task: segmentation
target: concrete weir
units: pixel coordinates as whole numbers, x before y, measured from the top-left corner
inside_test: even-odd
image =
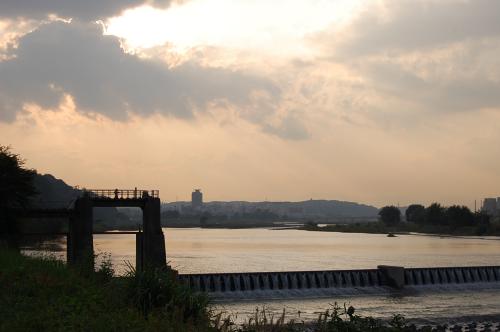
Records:
[[[222,273],[210,274],[183,274],[179,275],[180,280],[195,290],[211,293],[215,296],[239,292],[246,293],[268,291],[331,289],[358,289],[367,292],[372,288],[402,289],[406,287],[421,286],[457,284],[496,283],[500,286],[500,266],[454,267],[420,268],[408,268],[389,266],[380,266],[376,269],[353,270],[309,271],[283,272]]]

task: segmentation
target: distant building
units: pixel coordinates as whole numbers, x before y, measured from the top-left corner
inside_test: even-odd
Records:
[[[500,198],[499,199],[493,198],[485,198],[483,202],[482,211],[487,213],[492,216],[496,216],[497,215],[499,210]]]
[[[193,209],[201,208],[203,204],[203,195],[200,189],[196,189],[192,192],[192,196],[191,205]]]

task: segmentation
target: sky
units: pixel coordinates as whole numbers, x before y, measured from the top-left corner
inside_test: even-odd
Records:
[[[312,199],[333,199],[360,202],[377,206],[439,203],[473,206],[484,198],[500,196],[500,2],[496,0],[134,0],[119,1],[107,0],[4,0],[0,2],[0,144],[9,146],[27,160],[27,166],[85,188],[130,188],[159,189],[163,201],[188,200],[193,188],[202,188],[205,200],[294,201]]]

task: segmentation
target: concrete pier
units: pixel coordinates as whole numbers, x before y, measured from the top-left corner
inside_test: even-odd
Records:
[[[94,264],[93,237],[93,203],[88,195],[85,195],[77,200],[76,199],[74,210],[70,218],[67,240],[67,258],[68,264],[72,265],[83,264],[88,265],[87,268],[93,268]]]
[[[402,289],[405,284],[405,271],[404,267],[383,265],[380,265],[377,267],[380,272],[381,280],[381,284],[387,286],[398,289]]]

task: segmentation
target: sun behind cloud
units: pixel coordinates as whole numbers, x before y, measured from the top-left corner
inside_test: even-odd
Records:
[[[145,6],[127,10],[120,16],[112,18],[107,22],[107,33],[124,38],[133,48],[146,48],[168,43],[174,45],[179,51],[202,45],[232,48],[258,50],[275,55],[290,56],[310,52],[303,42],[304,35],[321,30],[334,23],[338,24],[349,19],[362,0],[308,1],[287,1],[283,0],[271,1],[259,0],[255,1],[207,0],[194,0],[174,4],[166,10]]]

